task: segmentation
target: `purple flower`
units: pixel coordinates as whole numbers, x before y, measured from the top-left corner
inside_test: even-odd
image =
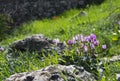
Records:
[[[81,44],[81,47],[84,48],[84,44]]]
[[[102,44],[102,48],[104,51],[107,47],[105,43],[103,46]]]
[[[74,37],[73,38],[74,41],[78,41],[78,37],[76,36]]]
[[[84,52],[87,52],[88,51],[88,47],[85,45],[84,47],[83,45]]]
[[[91,49],[95,49],[95,48],[94,44],[92,44],[90,45]]]
[[[4,51],[4,48],[2,47],[0,47],[0,51]]]
[[[92,43],[96,46],[98,46],[99,42],[100,41],[95,41]]]
[[[73,44],[73,40],[68,40],[68,45],[72,45]]]
[[[77,40],[74,36],[73,39],[73,43],[75,44]]]
[[[56,45],[60,42],[59,39],[54,39],[53,41]]]
[[[90,36],[86,36],[85,38],[84,36],[84,41],[89,42],[90,42],[91,39]]]
[[[96,35],[94,34],[90,34],[90,38],[96,40]]]
[[[84,36],[81,34],[79,34],[78,37],[80,41],[83,41],[84,40]]]
[[[83,41],[84,38],[82,34],[79,34],[77,35],[72,39],[78,41]]]
[[[70,40],[74,43],[72,44],[76,44],[78,42],[75,40]]]
[[[120,25],[120,21],[118,21],[119,26]]]

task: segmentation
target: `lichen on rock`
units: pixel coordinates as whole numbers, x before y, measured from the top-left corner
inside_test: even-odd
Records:
[[[10,76],[10,78],[7,78],[6,81],[95,81],[95,80],[91,73],[87,72],[83,67],[81,67],[73,65],[66,66],[64,65],[52,65],[50,66],[49,66],[40,70],[29,72],[20,73],[16,74]]]

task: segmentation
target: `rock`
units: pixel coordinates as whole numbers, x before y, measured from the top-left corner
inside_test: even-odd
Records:
[[[57,44],[53,42],[55,41],[48,38],[41,34],[35,34],[37,35],[30,36],[22,40],[17,41],[10,45],[9,51],[8,55],[10,53],[21,51],[19,52],[28,52],[26,51],[31,52],[36,52],[40,54],[43,52],[47,53],[48,52],[52,52],[52,50],[56,51],[58,53],[63,52],[61,51],[65,49],[65,44],[61,42],[57,43]]]
[[[66,10],[68,10],[74,8],[84,8],[89,4],[102,2],[101,3],[105,0],[11,0],[13,1],[7,0],[0,0],[0,13],[5,14],[9,16],[13,19],[15,25],[18,25],[26,21],[31,20],[40,19],[45,17],[49,18],[56,15],[60,14]]]
[[[7,78],[6,81],[95,81],[95,80],[92,75],[92,74],[88,72],[82,67],[77,66],[73,65],[66,66],[62,65],[53,65],[49,66],[40,70],[29,72],[20,73],[16,74],[10,76],[10,78]]]
[[[77,15],[76,15],[71,18],[70,20],[74,21],[74,20],[83,16],[88,16],[88,13],[84,11],[79,12]]]
[[[87,3],[92,4],[100,4],[106,0],[86,0]]]
[[[120,74],[116,74],[116,77],[117,81],[120,81]]]
[[[115,55],[117,56],[112,56],[111,58],[107,58],[107,57],[102,58],[104,62],[106,62],[110,63],[120,61],[120,55]]]
[[[24,22],[29,20],[40,19],[45,17],[49,18],[53,16],[57,15],[65,11],[66,10],[73,8],[82,8],[86,6],[86,2],[83,0],[34,0],[36,1],[30,0],[11,0],[13,1],[5,0],[1,0],[0,3],[0,13],[9,15],[13,20],[16,25],[18,25]]]
[[[45,37],[41,34],[42,35],[36,35],[29,37],[26,38],[22,40],[14,42],[10,47],[14,50],[23,51],[27,51],[27,50],[31,52],[34,51],[40,52],[43,48],[49,48],[51,44],[53,44],[52,40],[49,40],[49,39]]]
[[[113,62],[120,61],[120,55],[116,55],[118,56],[114,56],[110,58],[110,61]]]

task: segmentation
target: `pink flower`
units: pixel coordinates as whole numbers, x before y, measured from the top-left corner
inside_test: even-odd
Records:
[[[73,40],[78,41],[83,41],[84,38],[82,34],[80,34],[76,35],[73,39]]]
[[[90,40],[90,36],[86,36],[85,38],[84,36],[84,41],[89,42],[90,42],[91,38]]]
[[[96,46],[98,46],[99,42],[100,41],[95,41],[92,43]]]
[[[92,44],[90,45],[91,49],[95,49],[95,48],[94,44]]]
[[[4,51],[4,48],[2,47],[0,47],[0,51]]]
[[[96,35],[94,34],[90,34],[90,38],[92,39],[96,39]]]
[[[120,25],[120,21],[118,21],[119,26]]]
[[[72,40],[68,40],[68,45],[72,45],[73,43],[73,41]]]
[[[83,46],[84,52],[88,52],[88,48],[85,44],[85,46]]]
[[[105,43],[103,46],[102,44],[102,48],[104,51],[107,47]]]

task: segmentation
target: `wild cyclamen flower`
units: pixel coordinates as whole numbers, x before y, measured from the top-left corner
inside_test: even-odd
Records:
[[[95,49],[95,48],[94,44],[92,44],[90,45],[91,49]]]
[[[73,40],[68,40],[68,45],[72,45],[73,44]]]
[[[78,37],[76,36],[74,37],[73,38],[74,41],[78,41]]]
[[[76,35],[74,38],[73,36],[73,40],[78,41],[83,41],[84,39],[83,35],[81,34]]]
[[[75,37],[73,37],[73,43],[75,44],[77,41]]]
[[[96,39],[96,35],[94,34],[90,34],[90,38],[92,39]]]
[[[84,41],[89,42],[90,42],[91,39],[90,36],[86,36],[85,38],[84,36]]]
[[[84,52],[88,52],[88,48],[85,44],[85,46],[83,46]]]
[[[103,46],[102,44],[102,48],[104,51],[107,47],[105,43]]]
[[[120,25],[120,21],[118,21],[119,26]]]
[[[59,39],[54,39],[53,41],[56,45],[60,42]]]
[[[99,40],[98,42],[97,40],[92,43],[96,46],[98,46],[99,42]]]
[[[4,51],[4,48],[2,47],[0,47],[0,51]]]

